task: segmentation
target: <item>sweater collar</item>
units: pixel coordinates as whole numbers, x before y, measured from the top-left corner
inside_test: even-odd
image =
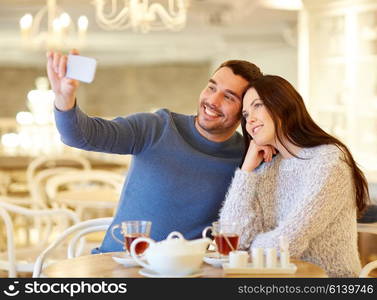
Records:
[[[226,141],[220,142],[215,142],[208,139],[202,135],[200,133],[197,129],[195,125],[195,121],[196,117],[197,116],[194,115],[190,116],[190,120],[189,124],[190,126],[190,130],[192,134],[199,143],[213,150],[218,150],[233,144],[237,138],[237,134],[235,133],[228,139]]]

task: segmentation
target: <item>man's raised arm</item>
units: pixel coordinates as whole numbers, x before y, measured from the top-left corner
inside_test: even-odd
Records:
[[[76,92],[80,83],[77,80],[71,79],[65,77],[67,65],[67,56],[62,54],[58,52],[49,51],[47,54],[47,72],[48,76],[52,89],[55,94],[55,101],[54,103],[56,108],[61,111],[67,111],[73,108],[75,104]],[[74,49],[70,51],[70,54],[78,55],[80,53]]]

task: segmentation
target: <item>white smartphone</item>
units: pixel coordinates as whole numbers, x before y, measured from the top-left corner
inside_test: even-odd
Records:
[[[76,55],[70,55],[72,54],[68,55],[67,65],[67,69],[65,77],[72,79],[75,79],[83,82],[90,83],[93,81],[95,74],[97,62],[94,58],[87,57]]]

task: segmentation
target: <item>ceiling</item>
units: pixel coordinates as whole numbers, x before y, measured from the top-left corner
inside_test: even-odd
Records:
[[[132,32],[131,30],[121,31],[105,31],[97,26],[95,20],[93,0],[57,0],[58,5],[75,19],[81,14],[85,14],[89,19],[87,47],[81,51],[89,56],[94,56],[100,59],[103,64],[140,63],[152,63],[164,61],[193,61],[208,60],[212,57],[247,47],[258,47],[262,45],[272,45],[292,42],[287,33],[293,34],[297,20],[297,12],[293,11],[272,9],[265,7],[262,0],[190,0],[186,27],[178,32],[165,31],[161,32],[152,32],[145,34]],[[30,1],[24,0],[0,0],[0,65],[37,65],[44,62],[44,48],[37,51],[27,51],[23,50],[20,43],[19,28],[19,19],[28,12],[34,15],[47,1],[41,0]],[[165,4],[168,0],[156,0]]]

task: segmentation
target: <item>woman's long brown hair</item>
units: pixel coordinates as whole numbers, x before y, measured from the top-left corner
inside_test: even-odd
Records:
[[[274,123],[276,129],[276,136],[278,140],[287,150],[292,155],[296,157],[287,147],[284,143],[284,137],[293,144],[299,147],[313,147],[326,144],[335,144],[345,155],[345,160],[351,169],[355,186],[356,202],[358,210],[358,216],[360,216],[367,206],[370,200],[367,181],[363,173],[357,165],[352,155],[347,147],[340,141],[323,130],[313,121],[306,108],[302,97],[288,81],[281,77],[272,75],[265,75],[252,82],[249,87],[255,89],[268,111]],[[245,144],[245,151],[243,161],[250,143],[251,137],[246,130],[246,120],[242,118],[241,123]]]

